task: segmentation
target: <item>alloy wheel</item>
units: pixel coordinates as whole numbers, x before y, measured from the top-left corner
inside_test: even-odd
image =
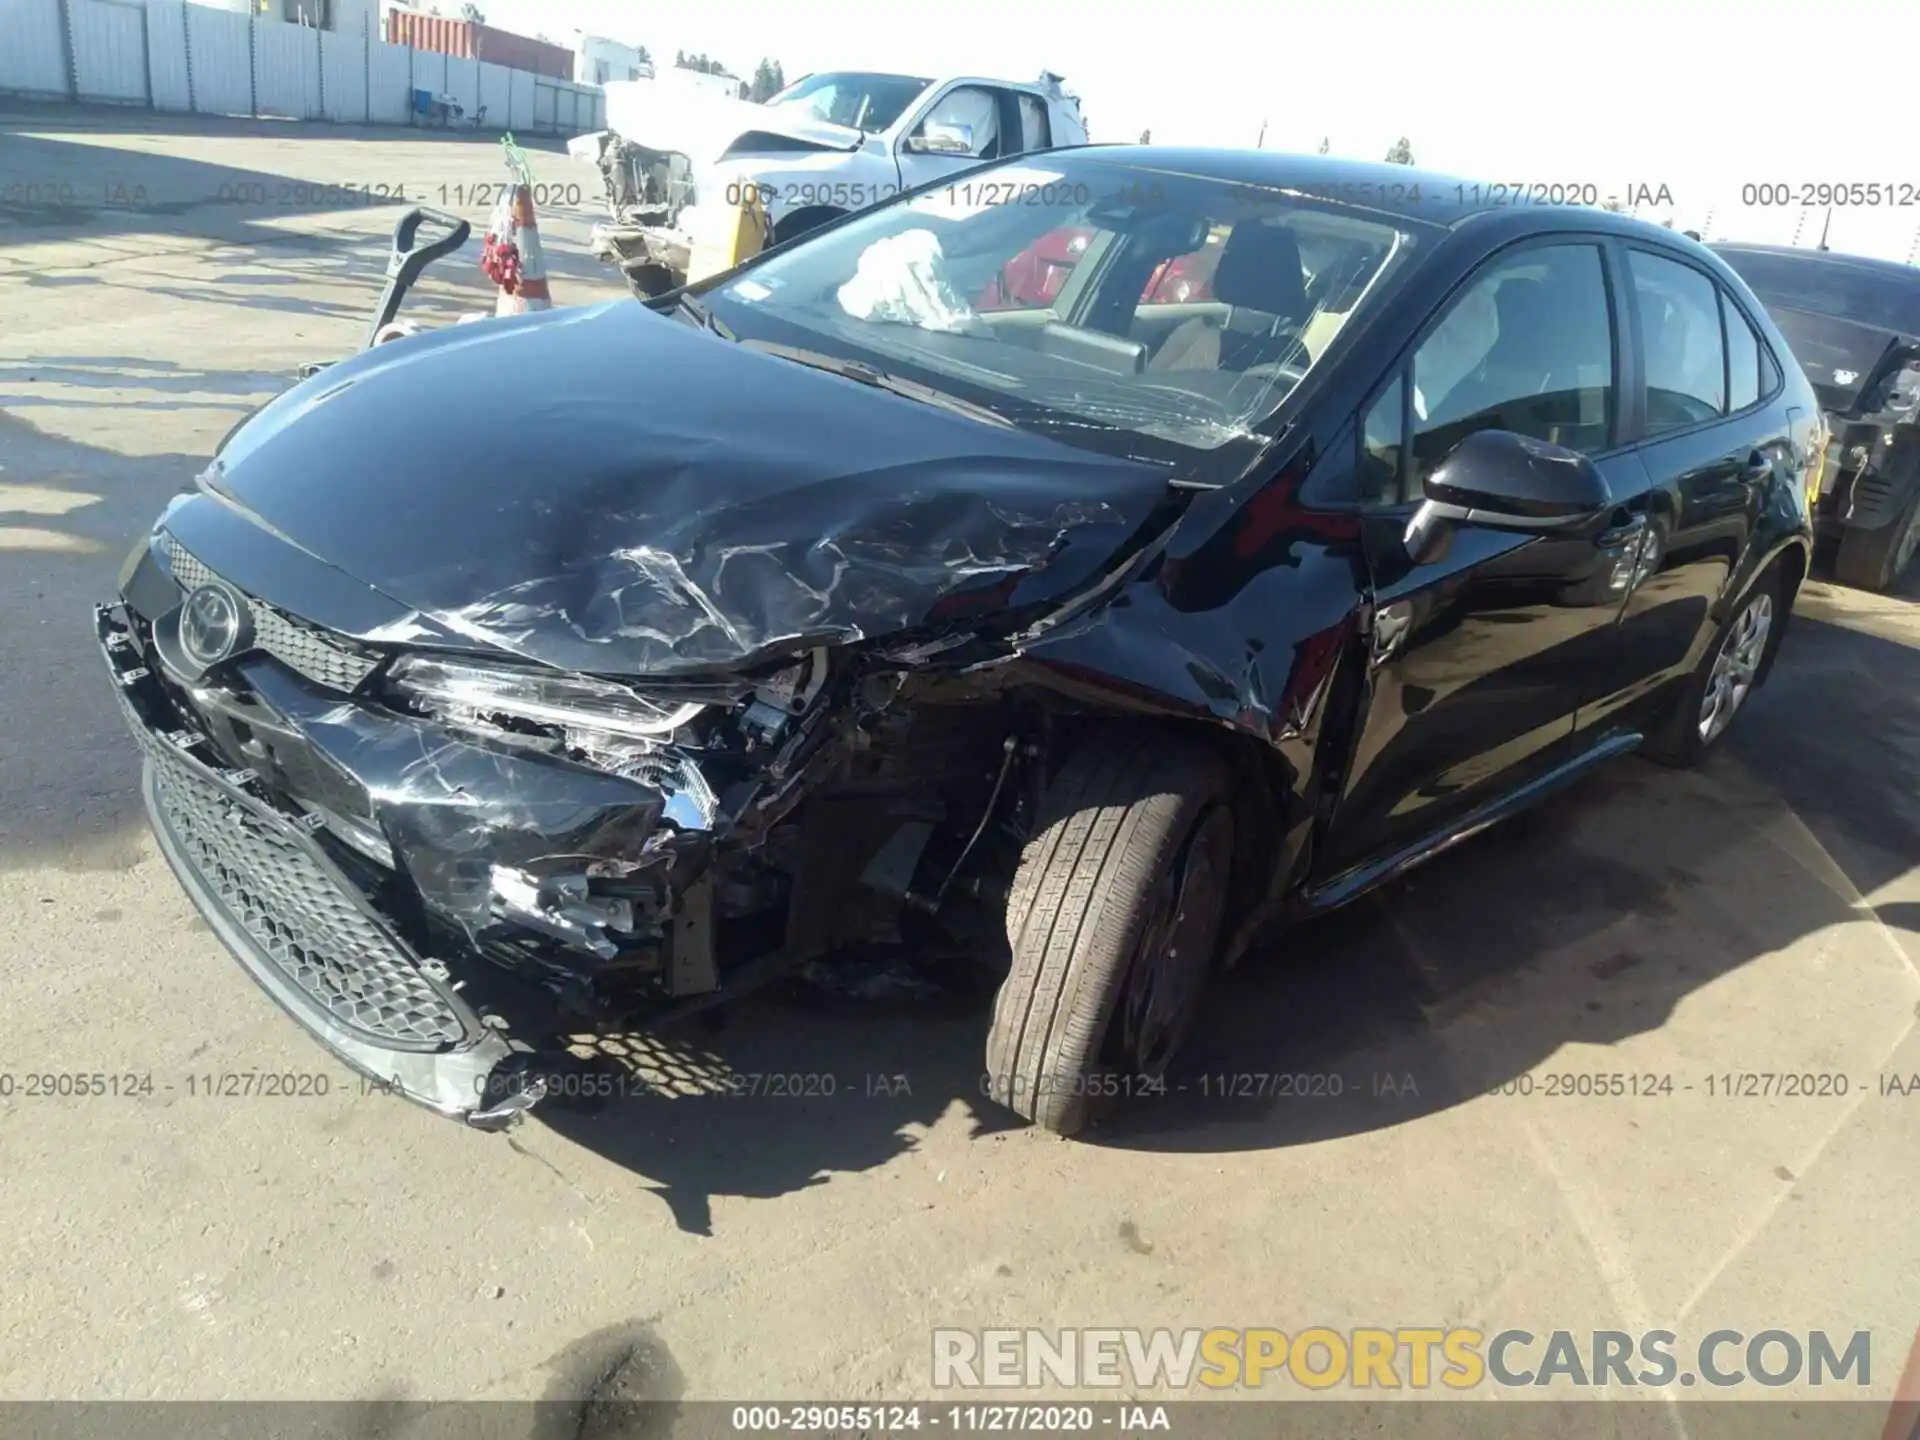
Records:
[[[1751,598],[1733,623],[1714,658],[1698,720],[1699,735],[1703,744],[1711,743],[1723,733],[1750,692],[1766,651],[1773,615],[1773,596],[1764,590]]]

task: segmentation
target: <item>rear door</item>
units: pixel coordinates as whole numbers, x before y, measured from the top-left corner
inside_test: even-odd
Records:
[[[1620,600],[1608,586],[1632,533],[1616,533],[1626,515],[1605,514],[1579,531],[1545,535],[1460,524],[1438,557],[1414,564],[1400,539],[1421,497],[1421,480],[1467,434],[1490,427],[1515,431],[1588,454],[1618,494],[1645,489],[1639,459],[1620,443],[1620,354],[1612,276],[1598,238],[1558,235],[1505,249],[1482,265],[1424,328],[1405,362],[1361,411],[1363,532],[1373,584],[1373,625],[1362,717],[1321,876],[1424,842],[1572,759],[1576,715],[1610,646]]]
[[[1622,245],[1614,256],[1627,295],[1628,336],[1645,384],[1629,403],[1646,480],[1637,494],[1620,496],[1641,533],[1638,551],[1617,578],[1621,617],[1603,688],[1580,716],[1581,728],[1623,723],[1623,713],[1644,698],[1668,695],[1692,670],[1715,628],[1713,610],[1750,549],[1766,491],[1780,467],[1792,467],[1791,412],[1777,402],[1784,384],[1780,366],[1741,306],[1706,268],[1663,248]]]

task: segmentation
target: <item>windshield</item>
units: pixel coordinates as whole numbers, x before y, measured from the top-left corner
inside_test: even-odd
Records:
[[[1920,336],[1920,269],[1906,275],[1819,254],[1789,255],[1723,249],[1721,256],[1739,274],[1763,303],[1843,319]]]
[[[1372,212],[1313,201],[1277,189],[1139,168],[1082,155],[1009,162],[874,209],[748,268],[703,298],[738,340],[807,349],[912,380],[1062,439],[1112,450],[1112,435],[1144,436],[1207,452],[1245,436],[1286,399],[1356,313],[1374,300],[1409,236]]]
[[[860,72],[836,72],[809,76],[768,99],[767,105],[802,112],[818,120],[870,132],[887,130],[932,81],[927,79],[891,74]]]

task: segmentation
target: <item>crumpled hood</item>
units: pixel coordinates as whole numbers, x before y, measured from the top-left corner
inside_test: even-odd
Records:
[[[325,370],[276,400],[236,433],[209,470],[206,485],[276,537],[459,636],[572,670],[653,674],[719,666],[804,641],[843,642],[1051,604],[1097,577],[1167,496],[1165,471],[974,420],[740,347],[627,299],[607,304],[460,326],[380,347]],[[303,614],[298,593],[260,597]]]
[[[689,86],[645,80],[609,83],[606,87],[606,126],[627,140],[650,149],[682,153],[698,164],[715,162],[742,136],[756,131],[786,137],[833,150],[857,150],[865,137],[857,130],[814,119],[790,107],[771,107]]]

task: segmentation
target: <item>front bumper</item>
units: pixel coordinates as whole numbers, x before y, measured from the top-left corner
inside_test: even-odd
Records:
[[[542,1096],[541,1081],[518,1082],[510,1073],[515,1050],[460,999],[442,972],[411,949],[316,841],[311,827],[270,803],[252,773],[222,768],[203,735],[173,726],[168,702],[147,666],[126,613],[118,607],[96,608],[96,633],[124,716],[143,753],[143,793],[150,821],[162,852],[198,911],[245,969],[275,1002],[350,1068],[379,1085],[440,1113],[485,1129],[505,1126]]]
[[[589,251],[596,257],[630,272],[647,267],[658,267],[666,271],[676,285],[684,282],[690,268],[693,241],[685,232],[666,226],[647,226],[604,222],[595,225],[590,232]]]

